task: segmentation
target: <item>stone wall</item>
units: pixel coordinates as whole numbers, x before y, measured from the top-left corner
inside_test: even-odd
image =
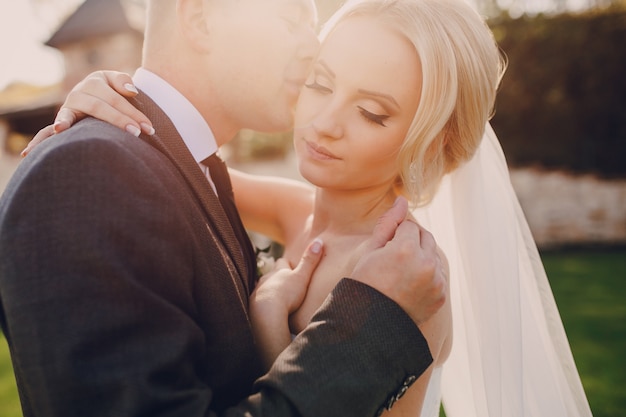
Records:
[[[534,237],[539,247],[548,248],[563,246],[600,244],[604,245],[619,244],[626,244],[626,179],[616,180],[602,180],[590,175],[574,175],[558,171],[543,171],[538,169],[527,168],[510,170],[511,180]],[[297,171],[294,153],[290,152],[285,159],[279,159],[241,163],[229,161],[229,165],[247,172],[264,175],[277,175],[303,180]]]
[[[574,175],[558,171],[544,171],[528,168],[511,170],[511,180],[538,246],[543,247],[551,247],[565,245],[594,244],[626,244],[626,180],[603,180],[591,175]]]

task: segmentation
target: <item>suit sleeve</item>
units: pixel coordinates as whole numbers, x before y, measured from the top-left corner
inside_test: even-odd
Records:
[[[374,416],[391,407],[433,361],[425,338],[411,320],[397,304],[376,290],[359,282],[346,278],[341,281],[312,319],[310,324],[277,359],[270,372],[256,382],[258,393],[247,401],[247,405],[252,410],[251,415],[275,415],[273,411],[278,406],[287,407],[282,401],[287,400],[296,415],[309,417],[320,416],[355,417]],[[244,415],[234,411],[232,415]]]
[[[95,138],[82,143],[56,147],[43,144],[18,171],[19,187],[12,180],[0,205],[0,295],[3,329],[8,339],[25,416],[65,417],[71,415],[108,416],[213,416],[213,393],[206,379],[207,359],[202,357],[207,337],[195,320],[193,285],[181,277],[193,276],[190,242],[191,226],[186,223],[174,197],[163,191],[163,178],[141,164],[152,162],[157,170],[160,160],[138,160],[131,155],[141,150],[129,143],[115,146]],[[269,373],[256,382],[255,392],[222,414],[229,416],[369,416],[398,395],[407,381],[423,372],[431,360],[427,344],[417,328],[397,305],[373,289],[347,279],[338,286],[305,331],[283,353]]]

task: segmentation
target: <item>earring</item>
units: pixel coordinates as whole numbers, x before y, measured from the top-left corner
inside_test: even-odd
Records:
[[[417,164],[415,161],[410,164],[409,169],[410,174],[409,179],[411,186],[413,186],[417,185],[418,178],[417,177]]]

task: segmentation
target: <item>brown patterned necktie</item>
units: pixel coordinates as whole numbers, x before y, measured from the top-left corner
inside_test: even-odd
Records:
[[[248,271],[248,275],[244,280],[250,293],[255,285],[257,275],[256,256],[253,246],[245,229],[235,205],[234,196],[230,179],[226,165],[218,155],[215,153],[209,157],[201,162],[201,163],[209,168],[210,175],[217,191],[219,200],[223,208],[226,213],[241,247]]]

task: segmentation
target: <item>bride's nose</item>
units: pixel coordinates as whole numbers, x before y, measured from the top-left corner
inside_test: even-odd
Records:
[[[312,121],[311,125],[315,132],[320,136],[334,139],[338,139],[342,137],[344,133],[343,123],[341,121],[341,115],[339,111],[331,106],[328,106],[317,114],[317,115]]]

